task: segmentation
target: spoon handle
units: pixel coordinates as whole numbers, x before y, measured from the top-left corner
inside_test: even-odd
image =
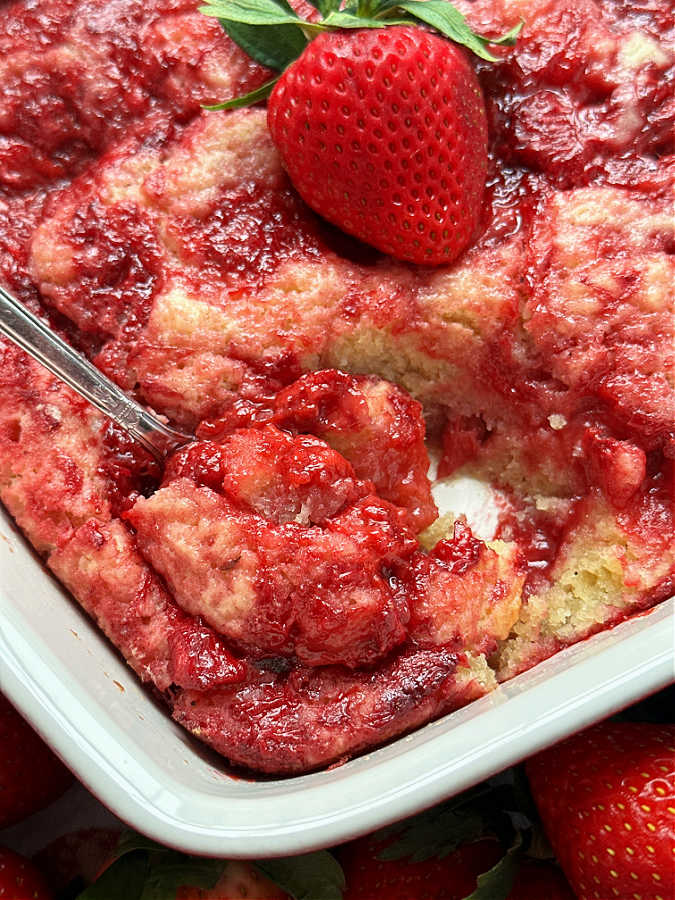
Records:
[[[194,439],[192,435],[181,432],[166,425],[129,397],[115,384],[65,342],[44,323],[27,309],[0,285],[0,333],[6,336],[99,410],[114,421],[161,461],[170,453]]]

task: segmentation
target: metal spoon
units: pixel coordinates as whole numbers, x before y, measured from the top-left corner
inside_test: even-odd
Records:
[[[99,410],[118,424],[157,458],[161,462],[171,453],[195,439],[194,435],[182,432],[166,425],[129,397],[116,385],[52,331],[6,290],[0,285],[0,333],[6,336]]]

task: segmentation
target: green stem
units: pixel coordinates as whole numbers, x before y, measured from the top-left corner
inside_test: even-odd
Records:
[[[373,18],[379,20],[386,20],[390,18],[395,18],[399,19],[403,18],[405,14],[403,14],[395,7],[391,7],[383,10],[381,9],[373,15]]]
[[[377,0],[358,0],[357,9],[357,16],[365,18],[372,18],[378,5]]]

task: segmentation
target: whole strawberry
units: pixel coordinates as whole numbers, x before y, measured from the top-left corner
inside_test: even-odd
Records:
[[[482,38],[470,29],[461,13],[446,0],[421,3],[416,0],[378,0],[342,5],[340,0],[318,0],[311,5],[322,13],[305,20],[279,0],[213,0],[201,11],[219,18],[227,33],[258,61],[284,73],[253,93],[211,108],[231,108],[268,97],[268,129],[295,188],[310,207],[340,229],[399,259],[427,265],[450,264],[472,242],[478,225],[487,170],[487,122],[482,90],[462,45],[485,59],[495,60],[488,50],[488,43],[513,44],[520,26],[500,38]]]
[[[576,900],[561,870],[551,859],[551,852],[536,822],[523,815],[523,801],[528,797],[516,772],[509,783],[483,783],[403,822],[336,848],[336,854],[343,867],[346,887],[342,900],[527,900]]]
[[[340,848],[339,858],[345,874],[346,886],[343,900],[370,900],[381,897],[393,900],[463,900],[471,895],[476,888],[477,876],[491,867],[498,861],[502,853],[496,841],[483,841],[464,845],[443,858],[433,857],[418,861],[407,859],[383,860],[379,858],[381,847],[376,840],[366,837]]]
[[[280,78],[268,101],[268,126],[295,188],[309,206],[341,229],[395,257],[419,263],[449,263],[465,249],[473,237],[479,218],[487,168],[487,122],[481,88],[462,49],[439,36],[410,25],[391,28],[327,33],[318,36]]]
[[[0,828],[10,825],[46,806],[60,796],[73,781],[72,775],[3,695],[0,694]]]
[[[675,894],[675,725],[609,722],[590,729],[534,757],[526,765],[532,791],[553,849],[577,895],[581,898],[640,898],[644,900],[672,900]]]
[[[497,872],[489,887],[484,886],[481,894],[477,879],[498,862],[503,852],[496,841],[486,840],[465,844],[443,858],[434,857],[420,861],[378,859],[378,846],[367,838],[342,847],[340,858],[345,873],[346,885],[343,900],[374,900],[378,898],[389,900],[476,900],[480,897],[498,896],[508,900],[574,900],[574,896],[558,868],[550,863],[528,860],[520,866],[507,893],[497,893],[504,883]]]

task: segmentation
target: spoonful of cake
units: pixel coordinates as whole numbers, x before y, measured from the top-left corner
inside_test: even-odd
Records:
[[[169,455],[181,447],[195,440],[194,436],[169,426],[132,399],[87,360],[71,347],[5,289],[0,285],[0,333],[15,343],[105,415],[114,421],[157,458],[161,463]]]

